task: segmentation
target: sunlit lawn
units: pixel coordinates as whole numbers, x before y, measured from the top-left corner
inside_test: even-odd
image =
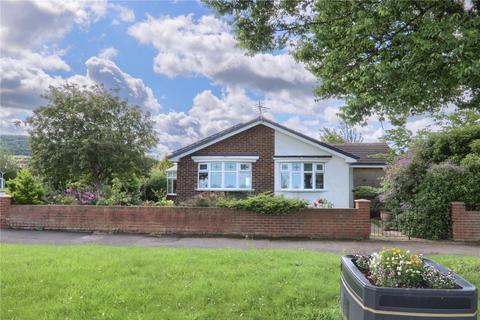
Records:
[[[1,319],[230,319],[341,319],[338,310],[339,286],[339,255],[296,250],[285,250],[183,249],[93,246],[53,246],[1,245],[0,252],[1,280]],[[434,260],[453,268],[469,280],[480,287],[480,259],[472,257],[434,256]]]

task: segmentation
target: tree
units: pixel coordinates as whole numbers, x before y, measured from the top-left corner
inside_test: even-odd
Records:
[[[403,124],[408,116],[441,111],[449,102],[461,108],[480,111],[480,0],[421,0],[405,1],[391,0],[377,1],[285,0],[281,1],[203,0],[220,15],[228,16],[240,46],[247,49],[250,54],[288,48],[298,61],[305,63],[307,67],[319,80],[320,84],[314,91],[319,98],[345,98],[346,104],[341,110],[342,117],[352,123],[363,123],[369,116],[376,115],[381,119],[389,118],[394,125]]]
[[[43,203],[43,199],[44,191],[42,186],[30,172],[28,169],[21,169],[15,178],[8,181],[8,194],[11,195],[14,202],[20,204],[39,204]]]
[[[139,107],[130,107],[127,102],[105,91],[101,86],[85,87],[69,84],[59,87],[50,87],[45,97],[49,101],[47,105],[36,109],[27,121],[30,126],[30,142],[32,153],[32,167],[47,183],[57,190],[64,187],[69,182],[82,180],[94,184],[98,193],[103,184],[109,182],[114,177],[124,177],[128,178],[132,175],[144,174],[147,169],[146,155],[149,149],[154,146],[156,139],[150,114],[143,114]]]
[[[16,172],[18,169],[17,165],[14,158],[13,157],[8,151],[2,148],[0,148],[0,189],[4,188],[5,186],[5,180],[16,177],[15,176]]]
[[[352,127],[345,122],[342,122],[339,127],[339,132],[335,129],[324,128],[320,130],[320,140],[329,143],[335,143],[339,144],[344,143],[358,143],[363,142],[364,139],[361,133],[357,132],[357,130]]]

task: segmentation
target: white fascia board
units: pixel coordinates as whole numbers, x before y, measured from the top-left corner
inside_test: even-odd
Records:
[[[205,148],[218,142],[228,138],[242,132],[262,123],[266,124],[261,121],[256,121],[249,125],[224,135],[207,143],[201,145],[196,148],[186,151],[183,153],[175,157],[170,159],[170,161],[174,162],[178,162],[181,158],[189,154],[191,154],[195,152]]]
[[[388,167],[385,165],[361,165],[351,164],[350,167],[357,168],[378,168],[385,169]]]
[[[311,145],[338,157],[339,157],[345,160],[345,162],[349,163],[353,163],[357,162],[357,160],[353,158],[347,156],[341,153],[335,151],[329,148],[327,148],[302,137],[292,133],[288,131],[271,124],[267,122],[265,122],[262,124],[289,136],[297,139],[303,142]]]
[[[257,156],[193,156],[192,159],[195,162],[203,162],[222,161],[226,161],[245,162],[255,162],[260,158]]]
[[[331,159],[327,158],[323,158],[303,157],[305,158],[299,157],[290,157],[292,158],[284,157],[274,157],[275,162],[315,162],[319,163],[318,162],[324,163],[329,161]]]

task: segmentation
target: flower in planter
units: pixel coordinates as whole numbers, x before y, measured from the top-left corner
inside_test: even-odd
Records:
[[[392,287],[415,288],[425,287],[428,288],[455,288],[455,283],[452,274],[444,274],[432,267],[425,264],[422,255],[413,254],[409,251],[396,248],[391,249],[387,249],[374,253],[370,256],[356,256],[356,264],[359,269],[366,274],[373,284],[382,287]]]

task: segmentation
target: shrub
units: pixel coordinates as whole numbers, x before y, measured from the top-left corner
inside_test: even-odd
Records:
[[[116,177],[112,179],[111,186],[105,186],[102,192],[103,196],[97,201],[97,205],[137,205],[141,203],[141,198],[139,181],[135,178],[125,181],[123,181]]]
[[[251,196],[245,199],[224,199],[217,204],[221,207],[239,209],[257,212],[258,214],[273,215],[286,214],[292,212],[308,207],[308,201],[297,199],[290,199],[283,197],[265,193],[262,194]]]
[[[34,178],[28,169],[23,169],[18,172],[16,178],[8,180],[8,193],[12,198],[15,203],[22,204],[39,204],[43,203],[44,191],[41,184]]]
[[[166,183],[167,183],[165,170],[160,169],[156,167],[151,170],[150,175],[141,187],[142,191],[142,199],[150,201],[156,201],[160,200],[159,194],[162,194],[166,192]]]
[[[395,215],[398,227],[401,231],[412,236],[431,239],[445,239],[450,237],[450,222],[449,206],[452,201],[464,201],[468,209],[476,209],[480,208],[480,156],[480,124],[470,125],[470,126],[448,129],[442,132],[430,133],[417,140],[407,154],[399,158],[388,168],[384,181],[384,198],[386,207]]]
[[[395,248],[383,250],[370,256],[357,256],[355,262],[360,271],[364,272],[369,279],[376,285],[382,287],[421,288],[419,287],[450,289],[455,287],[455,282],[451,273],[444,274],[432,267],[425,264],[421,255],[412,254],[408,251]]]
[[[204,192],[206,193],[201,193],[181,203],[180,206],[195,207],[217,207],[220,201],[225,199],[226,197],[225,193],[221,192]]]
[[[353,191],[355,199],[365,199],[372,200],[376,198],[380,193],[381,192],[380,188],[377,188],[369,186],[358,186],[353,189]]]

